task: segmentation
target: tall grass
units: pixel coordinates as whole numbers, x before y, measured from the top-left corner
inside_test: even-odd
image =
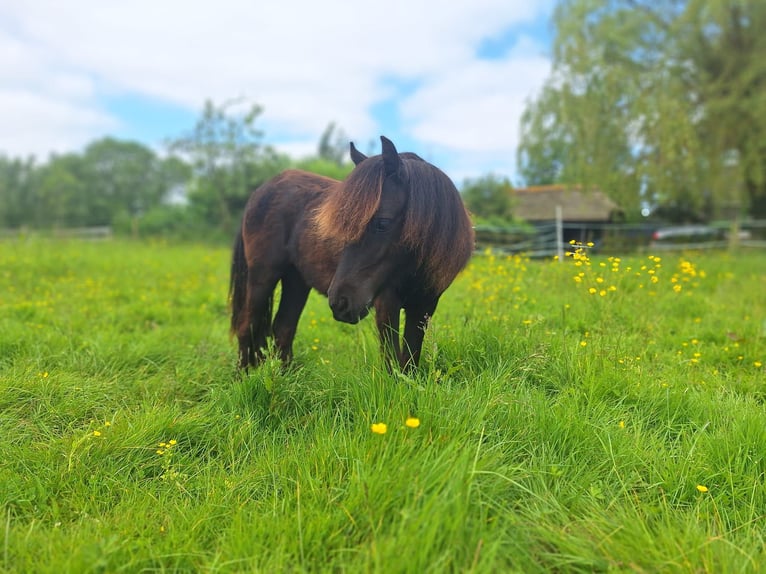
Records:
[[[228,251],[206,247],[140,243],[21,241],[0,244],[0,442],[1,568],[19,572],[88,572],[149,571],[590,572],[597,571],[758,572],[765,562],[766,430],[764,415],[766,344],[766,259],[763,255],[695,254],[593,259],[582,249],[563,264],[479,255],[444,296],[426,338],[424,361],[416,376],[389,375],[380,360],[372,322],[353,327],[333,322],[325,300],[313,294],[299,326],[294,363],[287,369],[274,360],[242,377],[235,372],[235,345],[228,339],[226,299]],[[384,435],[371,431],[376,423],[387,423]]]

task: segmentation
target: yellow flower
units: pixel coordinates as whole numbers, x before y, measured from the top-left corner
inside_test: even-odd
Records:
[[[380,434],[385,434],[387,431],[387,424],[382,422],[378,423],[375,423],[371,425],[371,429],[373,433]]]
[[[111,422],[109,421],[105,421],[104,426],[107,427],[111,426]]]
[[[587,346],[587,341],[584,341],[584,340],[580,342],[580,346],[584,347]]]
[[[93,432],[93,436],[97,437],[101,436],[101,432],[97,430],[94,430]]]
[[[760,368],[762,366],[762,362],[760,361],[755,361],[754,364],[755,367]]]
[[[168,444],[172,446],[177,444],[177,441],[175,439],[171,439]]]
[[[697,485],[696,488],[699,492],[704,493],[708,492],[708,488],[706,486],[702,485]]]
[[[622,421],[619,421],[618,425],[620,429],[624,429],[625,428],[625,424],[624,420],[620,420]]]
[[[420,426],[420,421],[418,418],[412,417],[408,417],[405,422],[405,425],[410,428],[416,428]]]

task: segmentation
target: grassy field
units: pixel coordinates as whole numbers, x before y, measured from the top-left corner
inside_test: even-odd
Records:
[[[339,571],[350,572],[756,572],[766,567],[766,370],[766,254],[668,254],[606,259],[581,253],[562,263],[478,255],[443,298],[426,338],[424,361],[417,376],[387,375],[379,356],[372,320],[353,327],[333,322],[325,300],[312,294],[295,342],[296,362],[287,371],[274,361],[240,379],[235,372],[236,347],[227,334],[228,250],[207,247],[119,242],[88,243],[23,240],[0,242],[0,569],[11,572]]]

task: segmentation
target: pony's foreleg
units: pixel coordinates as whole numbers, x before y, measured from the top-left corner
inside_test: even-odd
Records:
[[[273,328],[274,339],[282,360],[286,362],[292,359],[292,345],[296,332],[299,319],[307,300],[311,288],[305,283],[295,268],[291,268],[283,276],[281,281],[282,285],[281,296],[278,310],[274,319]]]
[[[439,298],[422,301],[415,305],[408,305],[405,309],[405,318],[404,343],[402,353],[398,355],[400,365],[403,371],[410,371],[418,366],[420,358],[425,332],[427,328],[431,317],[435,311]]]
[[[392,371],[395,364],[399,361],[400,351],[400,335],[399,331],[400,321],[401,301],[398,296],[391,292],[385,292],[378,296],[374,301],[376,322],[380,340],[381,348],[388,370]]]

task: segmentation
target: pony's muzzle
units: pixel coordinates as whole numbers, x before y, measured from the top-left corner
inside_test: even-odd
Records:
[[[335,297],[331,297],[329,302],[335,320],[351,324],[357,323],[367,315],[369,311],[369,304],[365,305],[360,308],[354,306],[349,298],[343,295],[339,295]]]

